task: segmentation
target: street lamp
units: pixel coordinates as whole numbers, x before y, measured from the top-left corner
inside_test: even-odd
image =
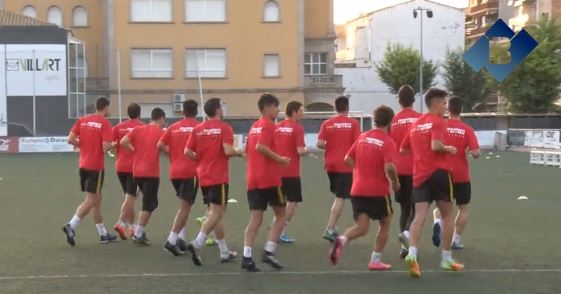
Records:
[[[418,8],[413,9],[413,15],[415,19],[419,16],[420,16],[420,63],[419,67],[420,71],[419,75],[419,86],[420,100],[421,106],[420,105],[421,114],[423,111],[423,85],[423,60],[424,62],[423,55],[423,12],[426,12],[427,17],[429,18],[433,18],[433,11],[430,9],[423,8],[419,6]]]

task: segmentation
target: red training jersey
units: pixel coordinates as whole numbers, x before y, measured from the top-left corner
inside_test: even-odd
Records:
[[[326,172],[351,173],[353,169],[347,165],[344,161],[345,156],[349,149],[360,135],[360,127],[358,121],[355,119],[343,116],[336,116],[322,123],[318,137],[318,140],[322,140],[326,142],[326,148],[324,158]]]
[[[428,113],[421,116],[411,127],[409,134],[405,138],[401,147],[412,152],[414,161],[413,173],[414,187],[418,187],[428,179],[438,169],[450,171],[447,153],[436,152],[432,151],[432,140],[439,140],[444,142],[446,130],[446,123],[444,119],[431,113]]]
[[[470,151],[479,149],[479,144],[474,131],[470,126],[458,119],[449,119],[447,122],[447,127],[445,141],[446,144],[456,147],[457,151],[456,155],[449,155],[449,159],[452,173],[452,179],[454,183],[465,183],[470,181],[469,166],[467,158],[466,150],[470,150]]]
[[[273,151],[277,150],[275,143],[275,124],[267,118],[261,118],[253,124],[249,132],[246,144],[247,162],[247,168],[246,172],[247,186],[247,190],[264,189],[281,186],[280,165],[275,161],[266,157],[266,156],[256,150],[256,145],[259,144],[269,147]]]
[[[133,173],[134,153],[131,152],[121,147],[120,144],[121,139],[126,135],[133,129],[138,126],[145,125],[140,120],[136,119],[131,119],[116,125],[113,129],[113,141],[116,142],[116,153],[117,159],[115,164],[116,172],[121,173]]]
[[[132,145],[135,149],[135,157],[133,169],[133,176],[136,178],[160,178],[160,172],[159,165],[160,153],[157,144],[164,132],[159,126],[150,124],[141,126],[134,129],[127,135]]]
[[[197,173],[201,187],[205,187],[229,183],[229,158],[224,151],[223,144],[233,145],[234,139],[232,127],[228,124],[219,120],[208,120],[196,126],[185,147],[196,153],[198,162]]]
[[[390,131],[390,135],[393,140],[398,147],[402,145],[404,139],[408,133],[412,124],[422,115],[412,109],[408,108],[409,109],[404,109],[395,115],[393,119]],[[409,153],[410,154],[402,154],[398,153],[395,162],[397,171],[399,175],[409,176],[413,175],[413,155]]]
[[[79,163],[79,167],[83,169],[95,171],[100,171],[104,169],[104,156],[103,143],[112,143],[112,137],[111,126],[108,120],[97,114],[93,114],[82,117],[78,119],[70,131],[76,135],[79,141],[80,156]]]
[[[347,155],[355,160],[355,167],[353,170],[353,182],[350,194],[354,197],[385,197],[390,195],[389,182],[385,172],[385,164],[390,163],[395,163],[395,159],[397,151],[396,146],[392,138],[386,132],[377,129],[362,133],[350,149]]]
[[[296,177],[300,177],[300,156],[297,151],[297,147],[305,147],[304,134],[304,129],[301,124],[289,119],[286,119],[276,125],[276,129],[275,140],[277,149],[279,155],[288,157],[291,159],[290,164],[286,167],[280,167],[281,178]]]
[[[171,125],[160,139],[160,141],[169,147],[169,158],[170,162],[169,173],[170,179],[188,179],[196,177],[197,162],[190,159],[184,154],[186,143],[191,136],[194,128],[199,123],[196,119],[190,118],[185,118]]]

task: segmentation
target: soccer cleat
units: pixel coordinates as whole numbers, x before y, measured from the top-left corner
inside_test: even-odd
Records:
[[[461,271],[464,269],[464,265],[453,260],[449,261],[442,261],[441,263],[441,267],[443,270],[450,271]]]
[[[422,276],[421,275],[420,267],[416,258],[409,256],[408,255],[405,259],[409,267],[409,272],[410,276],[414,278],[418,278]]]
[[[74,230],[71,227],[69,223],[62,228],[63,231],[66,235],[67,239],[67,243],[72,246],[75,246],[75,239],[74,241],[75,234]]]
[[[284,233],[280,235],[279,239],[281,242],[282,243],[287,244],[291,244],[295,242],[295,240],[289,237],[287,234]]]
[[[146,246],[151,244],[150,240],[147,237],[146,233],[143,233],[141,237],[137,237],[135,234],[132,238],[132,239],[135,244],[142,245]]]
[[[117,237],[119,236],[108,233],[106,235],[102,236],[100,236],[100,242],[103,243],[107,243],[115,241],[119,238]]]
[[[182,252],[181,252],[177,245],[174,245],[172,244],[168,241],[166,241],[164,245],[164,250],[174,255],[175,256],[180,256],[184,253]]]
[[[370,262],[368,266],[368,269],[372,271],[384,271],[389,270],[391,269],[391,265],[383,263],[384,262]]]
[[[126,233],[126,229],[121,225],[120,224],[116,224],[114,227],[114,229],[118,234],[121,239],[122,240],[126,240],[128,239]]]
[[[176,245],[179,249],[182,253],[187,252],[187,242],[180,238],[178,238]]]
[[[217,243],[215,239],[210,237],[209,236],[205,242],[205,245],[208,246],[215,246]]]
[[[451,249],[456,250],[462,250],[464,249],[464,245],[462,243],[458,241],[459,242],[452,242],[451,247]]]
[[[262,258],[262,261],[270,265],[275,269],[277,270],[281,270],[284,268],[280,263],[280,262],[273,253],[265,252]]]
[[[340,238],[336,238],[332,245],[332,247],[330,253],[330,259],[332,264],[335,265],[336,265],[338,261],[342,254],[343,245],[341,240]]]
[[[334,242],[338,235],[336,232],[337,231],[332,231],[326,230],[323,234],[323,239],[324,239],[330,242]]]
[[[194,265],[198,266],[202,266],[202,261],[199,250],[195,248],[195,247],[192,243],[188,243],[187,248],[187,252],[188,250],[191,254]]]
[[[221,261],[222,263],[226,263],[231,261],[235,259],[238,255],[239,254],[235,251],[229,251],[227,256],[221,256]]]
[[[432,240],[433,244],[435,247],[439,247],[441,242],[441,226],[439,222],[435,222],[437,223],[434,223],[433,228]]]
[[[242,261],[242,263],[241,268],[249,272],[259,272],[261,271],[256,265],[252,258],[248,258],[244,257]]]
[[[200,225],[202,225],[207,218],[208,217],[202,216],[204,217],[200,217],[196,218],[196,222]]]
[[[402,247],[400,251],[400,258],[403,259],[409,254],[409,252],[407,248]]]

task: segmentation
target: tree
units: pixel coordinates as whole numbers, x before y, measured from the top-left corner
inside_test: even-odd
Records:
[[[419,92],[419,72],[420,56],[417,50],[410,47],[404,47],[399,44],[389,45],[386,50],[383,61],[375,64],[377,73],[382,81],[388,86],[390,91],[395,94],[401,86],[407,84],[412,85],[417,93]],[[434,85],[433,81],[437,73],[437,66],[431,61],[425,61],[423,63],[423,89],[427,89]]]
[[[481,104],[490,93],[486,78],[482,71],[478,72],[473,71],[471,67],[463,60],[463,51],[459,48],[458,50],[448,52],[447,54],[445,63],[443,64],[445,85],[447,89],[455,95],[463,99],[464,103],[464,110],[467,112],[474,111],[477,106]]]
[[[507,98],[510,109],[516,112],[539,113],[553,112],[556,108],[555,103],[560,96],[561,74],[561,26],[554,20],[543,17],[534,25],[530,26],[527,30],[539,44],[536,48],[527,58],[500,86],[500,88]]]

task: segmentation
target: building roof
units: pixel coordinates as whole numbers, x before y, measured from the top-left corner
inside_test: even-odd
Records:
[[[54,24],[43,21],[30,17],[29,17],[4,10],[0,10],[0,27],[10,26],[13,27],[56,27],[56,25]]]

